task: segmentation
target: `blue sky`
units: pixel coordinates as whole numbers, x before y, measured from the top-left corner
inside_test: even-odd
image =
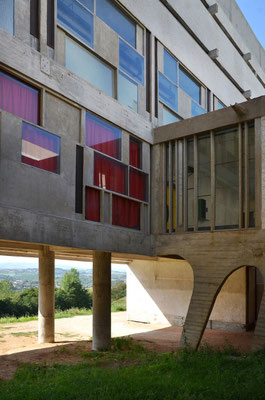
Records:
[[[255,34],[260,42],[265,49],[265,0],[236,0],[237,3],[244,15]]]

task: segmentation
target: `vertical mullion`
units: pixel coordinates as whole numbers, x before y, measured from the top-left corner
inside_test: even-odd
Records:
[[[183,183],[183,211],[184,209],[183,217],[183,221],[184,231],[187,231],[188,225],[187,219],[188,215],[187,216],[188,210],[187,187],[187,139],[185,136],[183,143],[183,178],[184,176]]]
[[[211,206],[211,229],[212,231],[215,230],[215,196],[216,198],[215,189],[215,144],[214,133],[212,130],[210,133],[211,157]]]
[[[167,230],[167,214],[166,210],[167,204],[167,189],[166,170],[166,143],[163,143],[162,146],[162,172],[162,188],[163,186],[162,195],[162,233],[165,233]]]
[[[179,191],[179,187],[178,168],[178,142],[179,141],[175,140],[175,166],[174,164],[175,172],[175,204],[173,204],[173,207],[175,207],[175,220],[173,224],[173,229],[175,224],[175,232],[177,231],[178,223],[178,203]]]
[[[242,128],[241,123],[239,123],[238,128],[238,141],[239,161],[239,187],[239,200],[238,198],[239,204],[239,213],[238,217],[239,217],[238,223],[239,225],[239,229],[242,229],[242,225],[243,205],[243,187],[242,183],[243,173],[243,168],[242,145]]]
[[[198,139],[197,135],[194,135],[194,205],[193,203],[194,209],[194,231],[198,231]]]
[[[245,122],[244,127],[244,141],[245,153],[244,157],[245,169],[245,173],[243,178],[245,181],[245,189],[244,198],[245,224],[245,228],[249,228],[249,165],[248,160],[249,156],[248,145],[248,124],[249,123]]]
[[[173,204],[172,200],[173,194],[173,189],[172,174],[173,170],[172,165],[172,144],[170,140],[169,144],[168,155],[168,183],[169,187],[168,194],[168,204],[169,228],[169,233],[172,233],[172,223],[173,217],[172,219],[173,213]]]

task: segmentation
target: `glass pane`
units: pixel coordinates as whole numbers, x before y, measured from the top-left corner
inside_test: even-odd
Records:
[[[163,125],[165,125],[180,121],[180,118],[175,115],[175,114],[165,107],[163,107]]]
[[[215,158],[216,166],[215,164],[216,187],[216,229],[229,229],[238,228],[239,212],[239,176],[238,147],[238,129],[215,134]]]
[[[223,109],[225,107],[218,99],[217,109]]]
[[[205,112],[206,114],[206,110],[201,107],[198,105],[193,101],[192,102],[191,108],[192,110],[192,117],[193,117],[204,114]]]
[[[140,210],[141,204],[137,202],[121,197],[113,195],[112,198],[112,223],[113,225],[125,227],[140,230]]]
[[[119,43],[119,65],[120,69],[127,73],[129,75],[143,85],[144,85],[144,57],[140,55],[137,51],[133,49],[122,40],[120,38]]]
[[[164,50],[164,73],[171,81],[177,85],[178,83],[178,63],[169,53],[165,48]]]
[[[60,139],[59,137],[32,125],[22,122],[22,162],[38,168],[40,168],[52,172],[59,173],[60,155]]]
[[[121,130],[118,128],[108,123],[102,119],[94,115],[87,112],[86,115],[86,145],[99,151],[112,157],[119,159],[121,158]]]
[[[94,16],[85,8],[80,4],[74,0],[58,0],[57,11],[57,18],[59,23],[77,37],[86,43],[93,48]]]
[[[0,28],[6,31],[13,36],[14,32],[14,1],[12,0],[0,0]]]
[[[132,168],[130,168],[130,197],[132,197],[143,201],[147,201],[147,175],[144,173],[136,170]]]
[[[94,0],[79,0],[80,4],[81,3],[92,12],[94,12]]]
[[[200,103],[200,99],[201,97],[200,95],[201,85],[184,70],[180,67],[179,70],[179,87],[183,90],[193,99],[198,103]]]
[[[193,230],[194,224],[194,141],[190,139],[187,143],[187,178],[188,200],[188,208],[187,206],[188,214],[188,230]]]
[[[130,165],[131,165],[137,168],[141,168],[141,166],[142,144],[141,142],[134,138],[130,137]]]
[[[135,48],[136,42],[136,27],[134,22],[129,18],[117,7],[113,3],[108,0],[97,0],[96,7],[96,15],[100,18],[109,26],[131,45]]]
[[[94,185],[101,187],[105,189],[123,194],[127,194],[127,166],[116,161],[96,153],[94,153]]]
[[[178,91],[177,87],[170,82],[165,76],[160,73],[159,74],[159,99],[166,104],[171,108],[177,112],[178,110]]]
[[[198,230],[210,230],[210,221],[211,215],[210,213],[211,209],[210,205],[211,199],[211,160],[210,137],[208,136],[204,137],[199,137],[198,140]]]
[[[39,122],[39,91],[24,83],[19,80],[12,77],[11,76],[0,71],[0,109],[7,111],[33,123],[38,124]]]
[[[248,129],[248,152],[249,162],[248,166],[249,170],[249,227],[255,227],[255,135],[254,124],[249,124]]]
[[[119,72],[119,76],[118,95],[118,99],[121,104],[125,105],[131,109],[136,112],[138,112],[138,85],[133,81],[129,78],[124,75],[123,73]]]
[[[85,217],[86,219],[91,221],[100,222],[100,191],[96,189],[90,187],[86,187],[86,202]]]
[[[66,67],[71,71],[80,77],[86,80],[105,93],[113,97],[114,97],[113,83],[114,79],[114,70],[102,62],[93,55],[72,40],[66,37]]]

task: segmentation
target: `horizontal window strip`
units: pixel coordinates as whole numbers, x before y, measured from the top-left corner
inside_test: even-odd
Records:
[[[144,57],[140,55],[137,51],[133,49],[122,40],[120,38],[119,43],[119,65],[120,69],[127,73],[130,77],[134,79],[144,86]]]
[[[112,225],[119,226],[132,229],[140,230],[140,214],[141,204],[129,199],[128,199],[114,195],[112,197]]]
[[[178,110],[178,88],[167,79],[163,74],[159,73],[159,99],[175,111],[177,112]]]
[[[94,185],[111,191],[123,194],[127,194],[127,173],[128,167],[121,163],[107,157],[101,155],[97,153],[94,153]]]

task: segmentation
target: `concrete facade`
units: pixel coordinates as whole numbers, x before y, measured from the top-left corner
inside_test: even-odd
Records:
[[[0,131],[0,254],[17,255],[38,255],[45,251],[59,258],[82,259],[100,258],[106,253],[114,259],[124,260],[130,264],[128,279],[128,318],[143,321],[166,321],[185,326],[182,343],[197,347],[206,325],[218,328],[241,329],[256,321],[249,319],[250,299],[249,292],[251,272],[246,273],[246,267],[257,267],[264,277],[263,253],[264,225],[264,164],[265,106],[265,83],[265,51],[255,38],[234,1],[213,1],[187,0],[134,0],[108,0],[105,5],[134,26],[135,45],[129,43],[123,33],[95,10],[96,0],[92,1],[92,9],[86,9],[76,0],[69,2],[75,7],[81,7],[93,23],[79,32],[69,20],[61,18],[64,2],[54,2],[54,19],[47,24],[47,15],[52,15],[45,0],[39,0],[38,34],[33,37],[30,23],[31,1],[14,0],[13,25],[7,29],[0,17],[0,76],[9,77],[38,91],[38,122],[27,119],[5,102],[5,93],[1,86]],[[215,207],[215,133],[236,126],[239,139],[238,228],[216,232],[215,221],[220,212]],[[23,140],[30,143],[31,150],[40,144],[22,136],[25,123],[36,133],[40,128],[43,135],[55,138],[60,143],[58,171],[49,171],[24,161]],[[207,168],[211,171],[211,199],[207,207],[211,212],[209,232],[200,232],[198,225],[198,145],[201,135],[207,134],[211,143],[211,159]],[[107,153],[95,145],[88,144],[88,114],[99,119],[102,127],[117,134],[119,154]],[[249,122],[254,123],[255,139],[255,194],[252,198],[250,176],[253,171],[248,163],[248,151],[243,152],[243,142],[248,145]],[[69,46],[75,49],[83,60],[91,60],[109,73],[111,95],[105,92],[103,83],[94,72],[101,69],[76,63]],[[97,323],[107,334],[103,341],[108,346],[110,335],[110,317],[99,311]],[[261,316],[257,322],[255,347],[262,345],[265,337],[265,327]],[[188,176],[187,149],[189,140],[194,142],[193,176]],[[140,64],[133,70],[122,63],[121,43],[125,43],[131,65],[137,59]],[[110,183],[105,182],[106,172],[97,172],[97,159],[115,166],[109,174]],[[52,340],[52,329],[43,327],[40,321],[40,341]],[[134,165],[131,159],[131,143],[139,145],[139,161]],[[138,92],[133,101],[123,87],[121,76],[125,77],[132,93]],[[191,181],[195,182],[193,190],[194,205],[190,205],[187,195]],[[115,175],[115,167],[124,173],[124,188],[119,188],[121,178]],[[92,209],[89,193],[97,195],[97,211]],[[99,274],[97,285],[108,285],[110,281]],[[134,186],[135,174],[143,186],[139,189]],[[181,121],[166,126],[167,118]],[[193,232],[189,231],[189,220],[192,214]],[[260,316],[265,312],[263,299],[260,308]],[[40,300],[41,308],[46,301],[44,293]],[[86,38],[90,28],[92,32],[90,43]],[[171,61],[173,70],[167,66],[167,56]],[[46,282],[41,271],[40,286]],[[250,219],[255,216],[255,227],[251,226]],[[107,295],[105,300],[108,311],[110,300]],[[54,36],[54,47],[50,43],[50,36]],[[47,315],[52,319],[51,304]],[[125,217],[120,215],[123,206]],[[175,67],[175,79],[171,74]],[[100,341],[100,332],[95,338]]]

